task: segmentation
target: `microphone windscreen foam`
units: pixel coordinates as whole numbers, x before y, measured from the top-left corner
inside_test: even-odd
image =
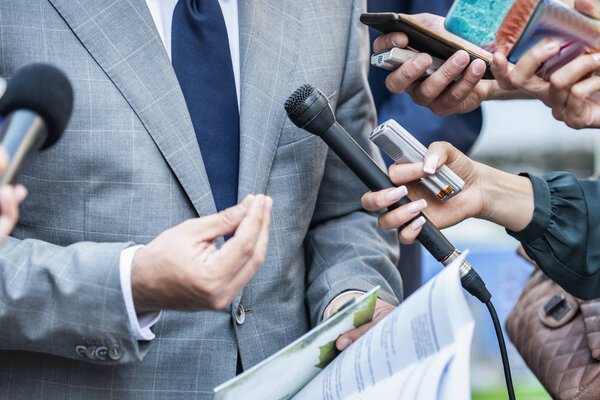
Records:
[[[44,120],[48,130],[48,136],[42,148],[47,148],[53,145],[62,135],[70,118],[73,106],[73,90],[71,84],[65,74],[55,67],[47,64],[31,64],[19,70],[12,79],[8,81],[6,92],[0,100],[0,114],[5,116],[14,111],[24,109],[35,112]]]
[[[285,103],[284,106],[285,109],[288,114],[295,110],[298,107],[303,104],[306,100],[312,93],[316,89],[312,85],[308,84],[304,84],[295,90],[290,96]]]

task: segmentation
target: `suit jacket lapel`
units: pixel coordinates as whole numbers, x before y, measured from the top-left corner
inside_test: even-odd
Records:
[[[208,215],[216,211],[202,158],[186,104],[173,68],[157,32],[151,15],[144,0],[49,0],[71,28],[74,33],[129,103],[146,128],[188,195],[199,215]]]
[[[286,116],[283,106],[284,102],[294,89],[292,85],[292,76],[295,66],[299,21],[299,11],[302,1],[294,0],[239,0],[240,48],[241,65],[240,122],[240,171],[238,197],[240,201],[247,193],[261,193],[265,191],[275,153]]]

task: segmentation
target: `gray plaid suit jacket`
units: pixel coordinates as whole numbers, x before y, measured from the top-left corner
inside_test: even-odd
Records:
[[[361,210],[360,197],[367,190],[319,139],[290,124],[282,105],[294,88],[308,81],[328,93],[340,121],[375,158],[377,153],[367,139],[376,119],[366,77],[368,52],[367,31],[357,20],[364,7],[364,0],[240,0],[241,92],[241,147],[239,199],[250,193],[267,193],[275,200],[266,262],[231,307],[219,312],[164,312],[155,328],[156,340],[138,343],[130,330],[119,279],[119,252],[135,243],[144,244],[163,231],[189,218],[215,213],[215,207],[195,135],[178,82],[144,0],[0,0],[0,74],[9,78],[21,67],[34,61],[56,64],[68,74],[75,88],[75,111],[62,140],[50,150],[39,154],[23,173],[22,181],[31,193],[22,207],[21,223],[0,250],[0,399],[211,399],[213,387],[235,376],[238,351],[244,368],[252,366],[295,339],[317,322],[328,302],[347,289],[367,290],[381,284],[381,299],[394,304],[401,296],[401,280],[395,268],[398,248],[394,232],[379,231],[376,215]],[[109,354],[91,361],[77,346],[110,348]],[[244,324],[235,323],[235,311],[240,303],[248,310]]]

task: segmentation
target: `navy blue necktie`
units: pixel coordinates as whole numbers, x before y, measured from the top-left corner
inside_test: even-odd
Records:
[[[237,204],[239,158],[239,115],[234,76],[225,21],[218,0],[179,0],[174,11],[172,23],[172,63],[186,101],[201,152],[216,206],[219,211]]]

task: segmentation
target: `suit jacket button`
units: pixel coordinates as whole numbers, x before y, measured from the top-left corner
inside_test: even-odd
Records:
[[[96,357],[101,360],[107,360],[108,358],[108,348],[105,346],[101,346],[96,349],[95,354]]]
[[[92,346],[89,347],[88,346],[85,352],[87,358],[91,360],[96,360],[96,348],[98,347]]]
[[[117,345],[112,345],[108,350],[108,355],[111,360],[116,361],[120,360],[123,356],[123,353],[121,348]]]
[[[243,306],[240,304],[237,309],[235,320],[238,325],[242,325],[245,321],[246,313]]]
[[[82,357],[86,357],[86,346],[80,345],[76,346],[76,350],[75,348],[77,354]]]

